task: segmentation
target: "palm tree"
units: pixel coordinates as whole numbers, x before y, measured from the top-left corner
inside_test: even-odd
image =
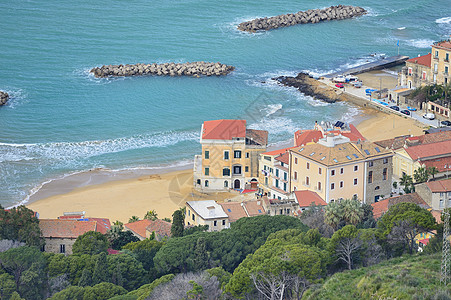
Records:
[[[364,211],[362,207],[360,202],[357,200],[351,200],[347,199],[343,201],[342,200],[341,204],[343,212],[343,217],[344,221],[348,224],[356,225],[357,224],[362,220],[364,213]]]
[[[424,167],[420,167],[414,171],[414,178],[416,183],[420,183],[425,182],[428,180],[428,173],[426,168]]]
[[[433,176],[431,177],[434,179],[435,179],[435,175],[439,173],[438,169],[437,168],[433,166],[434,167],[428,167],[427,170],[428,174]]]
[[[132,223],[140,220],[139,217],[135,216],[133,216],[129,219],[129,223]]]
[[[145,214],[144,219],[146,219],[154,221],[158,219],[156,210],[151,210],[149,211]]]
[[[336,230],[337,229],[340,222],[342,220],[343,214],[342,208],[340,204],[336,202],[331,202],[326,206],[325,211],[325,217],[324,222]]]
[[[407,194],[411,192],[413,187],[413,181],[411,176],[404,174],[403,175],[400,180],[400,185],[404,187],[404,192]]]

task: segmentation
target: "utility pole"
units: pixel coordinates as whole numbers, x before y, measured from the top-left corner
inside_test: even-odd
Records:
[[[442,215],[444,219],[443,238],[442,258],[441,267],[441,277],[440,282],[446,287],[449,282],[449,278],[450,258],[450,241],[448,240],[449,232],[449,221],[450,215],[447,209],[447,202],[445,199],[444,211],[443,209]]]

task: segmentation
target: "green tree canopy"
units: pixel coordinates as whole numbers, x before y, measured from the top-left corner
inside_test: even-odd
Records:
[[[73,246],[73,254],[87,254],[91,255],[98,254],[103,252],[106,253],[108,248],[109,244],[107,237],[101,233],[93,231],[89,231],[78,237],[75,242]]]
[[[171,233],[172,237],[179,237],[183,236],[184,228],[184,216],[182,211],[180,210],[176,210],[173,214],[173,220],[171,228]]]
[[[21,205],[16,208],[12,208],[7,211],[0,206],[0,239],[14,240],[26,243],[29,246],[40,246],[45,242],[41,237],[41,232],[39,226],[39,220],[35,216],[34,212],[26,207]]]

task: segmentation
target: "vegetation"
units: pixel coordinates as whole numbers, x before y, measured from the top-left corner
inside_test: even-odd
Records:
[[[73,246],[73,254],[87,254],[91,255],[98,254],[103,252],[106,253],[108,248],[109,244],[107,237],[101,233],[93,231],[89,231],[78,237],[75,242]]]
[[[44,244],[43,240],[41,238],[41,232],[39,226],[39,222],[33,211],[23,206],[19,206],[16,208],[12,208],[7,211],[0,204],[0,240],[9,240],[26,243],[29,246],[40,246]]]

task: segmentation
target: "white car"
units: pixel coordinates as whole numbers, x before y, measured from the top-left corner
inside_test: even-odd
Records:
[[[334,82],[339,83],[344,83],[346,82],[346,78],[344,76],[340,75],[333,78],[333,80]]]
[[[360,79],[356,76],[352,75],[348,75],[344,78],[348,81],[351,82],[357,81]]]
[[[423,118],[430,120],[434,120],[435,119],[435,115],[432,113],[425,113],[423,116]]]

